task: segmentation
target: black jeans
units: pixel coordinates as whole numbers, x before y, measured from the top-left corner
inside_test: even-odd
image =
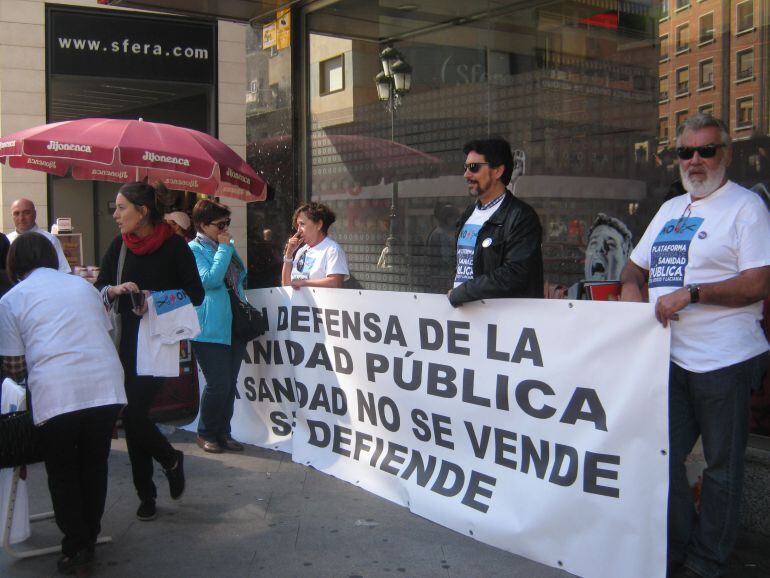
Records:
[[[56,522],[64,536],[62,540],[62,554],[73,557],[79,551],[93,547],[100,531],[107,491],[108,475],[108,461],[112,432],[121,405],[110,405],[75,411],[53,417],[43,424],[40,428],[44,459]]]
[[[198,429],[199,436],[208,441],[215,441],[229,438],[231,430],[230,422],[233,417],[237,378],[245,354],[246,344],[233,337],[232,345],[192,341],[192,346],[198,363],[206,378],[206,382],[201,401]]]

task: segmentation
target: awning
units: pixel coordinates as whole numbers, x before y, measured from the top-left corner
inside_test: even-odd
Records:
[[[154,11],[246,22],[270,14],[274,16],[276,11],[296,3],[299,0],[287,0],[281,1],[271,0],[97,0],[99,4],[132,9]]]

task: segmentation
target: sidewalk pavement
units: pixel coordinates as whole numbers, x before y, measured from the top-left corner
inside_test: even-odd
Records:
[[[244,453],[206,454],[196,446],[194,434],[177,430],[169,439],[186,454],[187,489],[180,501],[171,501],[164,476],[158,469],[155,476],[159,491],[157,520],[143,523],[135,518],[137,505],[124,438],[114,441],[110,462],[110,481],[102,534],[112,536],[114,543],[98,546],[93,576],[115,578],[274,577],[482,577],[563,578],[571,575],[480,543],[429,521],[357,487],[291,461],[287,454],[249,446]],[[755,578],[770,576],[770,536],[742,536],[728,575],[735,578]],[[0,555],[0,576],[7,578],[35,578],[56,576],[55,555],[16,561],[3,551]],[[30,512],[51,510],[43,465],[29,467]],[[17,549],[58,545],[61,537],[52,520],[32,523],[32,537]]]

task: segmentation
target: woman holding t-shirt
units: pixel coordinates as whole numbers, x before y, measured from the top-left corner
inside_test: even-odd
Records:
[[[347,259],[342,247],[328,236],[328,229],[336,220],[335,214],[325,205],[314,202],[300,206],[295,212],[292,223],[297,232],[288,240],[284,253],[284,262],[282,272],[282,284],[297,289],[301,287],[317,287],[340,288],[349,277]]]
[[[122,323],[118,350],[125,374],[125,386],[128,403],[122,415],[134,483],[140,502],[136,515],[141,522],[156,518],[156,487],[153,481],[153,459],[161,465],[168,480],[171,499],[178,499],[184,491],[185,483],[182,452],[173,448],[149,417],[149,412],[156,394],[162,386],[164,378],[137,374],[137,350],[140,321],[147,309],[147,302],[137,311],[132,303],[131,294],[145,291],[183,290],[195,306],[202,304],[204,292],[192,252],[185,241],[164,220],[160,209],[171,194],[160,182],[154,187],[142,181],[121,186],[116,197],[114,218],[120,230],[103,257],[100,273],[95,284],[108,307],[116,306]]]

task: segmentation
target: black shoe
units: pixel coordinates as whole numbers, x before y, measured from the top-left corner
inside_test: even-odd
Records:
[[[219,446],[223,449],[229,451],[236,452],[240,452],[244,451],[244,446],[239,442],[238,442],[231,437],[227,437],[225,438],[220,438],[218,441]]]
[[[183,451],[175,450],[176,458],[177,456],[176,463],[171,469],[164,469],[164,472],[168,480],[171,499],[178,500],[183,494],[185,487],[185,479],[183,463],[184,459]]]
[[[151,521],[155,519],[157,515],[155,500],[151,499],[146,500],[142,500],[138,509],[136,513],[137,518],[141,521]]]
[[[64,574],[73,574],[82,570],[89,566],[93,561],[94,557],[94,553],[86,549],[78,552],[72,556],[63,556],[58,559],[57,564],[58,571]]]

